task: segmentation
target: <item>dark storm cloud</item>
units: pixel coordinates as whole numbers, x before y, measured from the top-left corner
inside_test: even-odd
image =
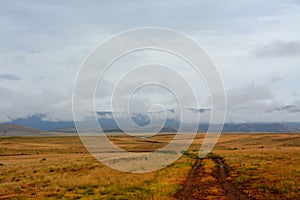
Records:
[[[0,81],[3,80],[19,80],[21,79],[17,76],[13,74],[0,74]]]
[[[298,41],[288,41],[276,40],[278,41],[274,41],[255,50],[255,54],[259,57],[263,58],[268,57],[273,57],[292,56],[299,55],[300,53],[300,42]]]

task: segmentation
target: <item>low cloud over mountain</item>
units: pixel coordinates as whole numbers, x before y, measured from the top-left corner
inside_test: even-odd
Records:
[[[273,109],[268,111],[270,113],[277,111],[285,111],[289,113],[298,113],[300,112],[300,108],[295,105],[284,105],[286,106],[277,107]]]

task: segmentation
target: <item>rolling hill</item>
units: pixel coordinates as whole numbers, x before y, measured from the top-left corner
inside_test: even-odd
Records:
[[[4,137],[11,136],[31,136],[48,135],[52,135],[56,133],[46,131],[33,128],[25,126],[13,124],[0,124],[0,136],[6,136]]]

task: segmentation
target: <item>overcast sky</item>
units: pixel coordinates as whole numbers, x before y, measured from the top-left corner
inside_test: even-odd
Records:
[[[72,120],[71,102],[73,82],[80,65],[93,48],[107,38],[122,31],[139,27],[160,27],[173,29],[182,32],[196,41],[204,47],[218,69],[223,80],[227,96],[227,122],[271,122],[292,121],[299,122],[300,116],[300,2],[275,0],[265,1],[217,1],[76,1],[27,1],[1,0],[0,5],[0,106],[0,123],[11,119],[25,117],[35,114],[46,114],[46,118],[52,120]],[[110,90],[112,84],[108,82],[106,90]],[[165,92],[157,92],[157,99]],[[105,110],[105,103],[103,103],[101,109]],[[155,56],[150,53],[147,58]],[[204,101],[202,107],[207,106]]]

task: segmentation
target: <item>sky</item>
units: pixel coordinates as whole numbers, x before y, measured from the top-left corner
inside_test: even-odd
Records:
[[[227,98],[226,122],[300,122],[300,55],[300,1],[259,0],[243,1],[226,0],[222,1],[213,0],[207,1],[67,1],[29,1],[1,0],[0,5],[0,39],[0,122],[8,122],[13,119],[20,118],[25,118],[34,114],[43,114],[45,119],[55,121],[72,120],[72,94],[74,81],[80,66],[89,53],[99,44],[113,35],[130,29],[144,27],[160,27],[176,30],[188,36],[201,45],[206,51],[215,64],[222,78]],[[99,110],[110,110],[109,103],[100,94],[111,92],[113,83],[120,71],[120,66],[162,59],[167,62],[174,65],[178,68],[185,66],[178,59],[163,53],[145,51],[131,55],[115,64],[113,71],[108,72],[105,85],[99,89]],[[137,111],[144,108],[140,103],[150,101],[158,102],[168,107],[176,106],[171,96],[165,96],[166,92],[160,89],[153,91],[146,88],[139,96],[133,104]],[[199,106],[205,108],[209,107],[209,102],[206,97],[204,86],[194,84],[200,94],[204,94]]]

